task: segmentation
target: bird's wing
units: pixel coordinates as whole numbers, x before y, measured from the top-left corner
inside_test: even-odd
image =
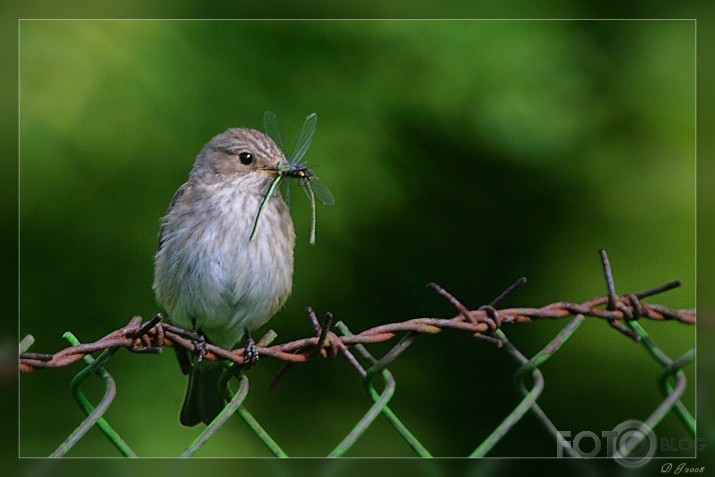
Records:
[[[159,235],[157,250],[157,252],[161,250],[162,245],[164,241],[164,236],[166,221],[166,217],[170,214],[171,210],[180,199],[192,186],[191,182],[186,182],[177,190],[172,199],[170,203],[161,225]]]

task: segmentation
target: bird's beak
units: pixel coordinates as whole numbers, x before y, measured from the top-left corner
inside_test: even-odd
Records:
[[[276,168],[261,168],[260,171],[263,172],[264,172],[272,176],[276,176],[278,172]]]

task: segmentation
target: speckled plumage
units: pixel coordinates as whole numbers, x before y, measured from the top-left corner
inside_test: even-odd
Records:
[[[168,313],[170,321],[180,327],[200,330],[210,342],[225,348],[234,347],[244,334],[244,329],[252,330],[264,324],[283,306],[291,291],[295,234],[288,208],[278,190],[270,198],[254,240],[250,236],[259,208],[279,165],[287,163],[284,155],[271,139],[259,131],[236,127],[214,137],[199,153],[188,180],[177,192],[162,222],[158,250],[156,254],[154,288],[158,300]],[[199,413],[186,419],[182,410],[182,423],[193,425],[197,419],[210,422],[212,411]],[[243,163],[239,156],[248,152],[254,158],[250,164]],[[212,378],[208,384],[204,381],[198,386],[218,386]],[[204,389],[204,397],[215,389]],[[190,383],[187,402],[192,391]]]

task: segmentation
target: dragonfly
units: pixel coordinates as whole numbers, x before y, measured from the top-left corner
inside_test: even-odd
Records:
[[[335,201],[333,194],[306,165],[305,156],[309,148],[316,130],[317,120],[317,114],[313,113],[307,116],[298,137],[292,154],[287,159],[287,164],[279,166],[276,176],[270,185],[260,205],[251,236],[251,241],[255,238],[259,224],[269,200],[278,186],[284,178],[293,178],[298,180],[311,205],[311,226],[309,244],[315,245],[315,234],[317,217],[315,200],[328,207],[334,205]],[[272,137],[282,151],[286,151],[281,133],[278,127],[276,116],[273,112],[267,111],[264,115],[264,128],[267,134]],[[290,187],[285,187],[284,192],[284,198],[290,203]]]

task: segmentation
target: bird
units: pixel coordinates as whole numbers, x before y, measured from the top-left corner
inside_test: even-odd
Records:
[[[289,209],[278,188],[271,188],[271,182],[289,165],[284,153],[268,135],[250,128],[232,128],[213,137],[199,152],[187,180],[176,192],[161,223],[156,254],[153,288],[158,302],[166,312],[171,323],[181,328],[193,330],[208,342],[230,350],[246,335],[246,355],[250,362],[256,362],[258,355],[250,333],[270,320],[285,303],[292,290],[295,232]],[[180,414],[180,422],[187,427],[202,423],[209,424],[227,404],[218,383],[224,366],[175,346],[182,371],[190,377]],[[260,227],[256,227],[261,207]]]

